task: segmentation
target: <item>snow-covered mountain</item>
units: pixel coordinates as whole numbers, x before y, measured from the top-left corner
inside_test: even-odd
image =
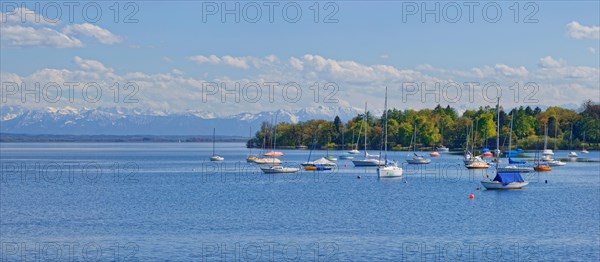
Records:
[[[337,115],[345,122],[363,111],[359,109],[350,107],[334,107],[320,106],[293,111],[280,109],[281,110],[255,113],[242,113],[230,116],[220,117],[209,111],[202,111],[190,110],[183,112],[172,113],[163,111],[148,110],[125,108],[78,108],[68,107],[60,108],[48,107],[43,110],[30,110],[22,107],[8,106],[1,106],[0,111],[0,133],[40,134],[101,135],[204,135],[212,133],[212,128],[216,127],[220,135],[231,136],[248,136],[250,126],[255,132],[264,121],[270,122],[276,116],[278,122],[295,123],[312,119],[320,119],[333,120]]]

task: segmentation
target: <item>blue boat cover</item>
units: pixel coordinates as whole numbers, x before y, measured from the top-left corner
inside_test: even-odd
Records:
[[[482,152],[490,152],[490,149],[488,148],[484,148],[483,147]]]
[[[513,182],[524,182],[524,180],[520,174],[521,173],[514,172],[510,172],[512,173],[497,173],[493,181],[497,181],[502,183],[505,186]]]
[[[526,164],[526,162],[524,161],[520,161],[512,160],[510,157],[509,159],[509,164]]]

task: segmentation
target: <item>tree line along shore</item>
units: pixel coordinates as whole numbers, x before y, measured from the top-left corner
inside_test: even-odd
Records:
[[[486,106],[475,110],[467,110],[460,117],[455,109],[449,106],[443,107],[439,105],[433,109],[409,110],[388,109],[388,148],[395,150],[407,150],[412,146],[411,142],[415,125],[417,133],[417,148],[421,150],[431,150],[438,146],[443,145],[452,149],[463,149],[468,141],[475,149],[488,148],[495,148],[497,132],[496,127],[497,115],[495,107]],[[588,100],[577,110],[568,109],[552,106],[543,111],[538,107],[523,106],[506,111],[500,106],[500,144],[502,149],[508,150],[511,115],[513,119],[512,147],[533,150],[543,148],[545,131],[547,132],[548,148],[556,150],[579,149],[600,149],[600,104]],[[364,147],[365,123],[367,132],[367,147],[372,150],[379,150],[382,145],[383,124],[382,116],[375,116],[370,112],[366,112],[366,117],[361,113],[344,124],[337,115],[332,121],[324,120],[312,120],[296,123],[262,123],[261,127],[247,143],[247,147],[258,148],[296,148],[312,147],[313,137],[316,149],[352,149],[358,144],[359,149]]]

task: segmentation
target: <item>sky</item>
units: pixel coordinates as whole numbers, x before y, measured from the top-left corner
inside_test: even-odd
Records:
[[[578,107],[585,99],[600,101],[600,5],[598,1],[554,1],[532,2],[515,1],[477,2],[417,1],[297,1],[275,2],[245,1],[42,2],[2,1],[0,26],[2,105],[32,108],[63,107],[85,108],[106,107],[126,107],[165,112],[202,111],[224,116],[241,113],[312,107],[320,105],[363,108],[365,102],[376,108],[383,108],[384,87],[389,87],[390,107],[405,109],[431,108],[440,103],[465,110],[494,104],[499,91],[503,107],[529,105]]]

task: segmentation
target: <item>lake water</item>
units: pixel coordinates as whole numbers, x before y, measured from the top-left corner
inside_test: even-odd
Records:
[[[478,190],[485,175],[493,176],[493,170],[467,171],[461,164],[461,156],[447,154],[434,159],[431,165],[406,167],[403,179],[378,180],[374,168],[354,168],[350,161],[339,160],[337,171],[316,173],[303,171],[286,175],[265,175],[257,168],[244,162],[248,152],[241,143],[217,143],[218,152],[227,160],[220,163],[207,162],[213,144],[193,143],[2,143],[1,147],[2,173],[0,188],[0,236],[2,261],[87,261],[303,261],[530,261],[600,261],[600,163],[571,162],[548,173],[535,173],[525,178],[532,183],[523,190],[507,191]],[[307,160],[309,150],[282,150],[287,154],[282,159],[290,166]],[[391,152],[389,156],[402,162],[409,157],[407,152]],[[598,152],[591,152],[584,157],[600,159]],[[314,151],[313,158],[322,157],[326,152]],[[566,157],[567,152],[559,151],[555,157]],[[336,156],[342,151],[329,151]]]

